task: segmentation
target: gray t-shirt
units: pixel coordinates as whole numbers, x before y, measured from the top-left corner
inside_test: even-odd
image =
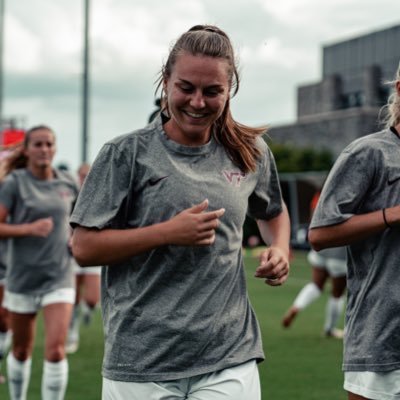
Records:
[[[72,205],[78,193],[77,183],[67,172],[55,170],[56,178],[49,180],[41,180],[36,178],[26,169],[12,171],[3,182],[0,192],[0,203],[9,210],[9,224],[20,224],[32,222],[41,218],[52,217],[54,228],[47,238],[29,236],[10,238],[9,263],[7,267],[6,280],[7,290],[14,293],[37,295],[42,295],[59,288],[73,287],[73,278],[70,253],[68,248],[69,232],[68,220],[70,215]]]
[[[109,379],[127,381],[150,381],[179,379],[218,370],[237,365],[252,359],[262,360],[264,356],[258,324],[247,295],[241,248],[242,242],[242,229],[247,209],[250,216],[267,220],[278,215],[282,209],[280,188],[273,158],[265,142],[260,138],[258,142],[263,152],[256,173],[243,174],[229,159],[223,147],[213,139],[206,145],[195,147],[182,146],[168,138],[162,128],[160,116],[144,129],[113,139],[102,148],[81,190],[71,220],[73,227],[77,224],[89,228],[131,228],[147,226],[167,220],[184,210],[208,198],[211,210],[223,207],[226,211],[217,230],[215,243],[208,247],[164,246],[133,257],[125,262],[102,269],[102,307],[105,337],[105,353],[102,374]]]
[[[387,229],[384,231],[373,235],[347,246],[348,274],[348,299],[346,315],[346,329],[343,367],[344,371],[388,371],[400,368],[400,272],[400,229]],[[311,224],[311,228],[327,226],[342,223],[354,215],[363,214],[400,204],[400,138],[389,129],[361,138],[350,144],[339,157],[332,170],[325,185]]]

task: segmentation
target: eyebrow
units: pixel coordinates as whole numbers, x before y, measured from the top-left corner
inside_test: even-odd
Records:
[[[54,141],[44,140],[40,140],[38,141],[32,141],[34,145],[35,144],[40,144],[44,143],[49,144],[53,144],[56,142]]]
[[[206,86],[207,89],[213,88],[220,89],[218,88],[223,88],[223,85],[221,84],[213,84],[209,86]],[[187,84],[193,86],[194,86],[193,83],[184,79],[179,78],[179,83],[182,83]]]

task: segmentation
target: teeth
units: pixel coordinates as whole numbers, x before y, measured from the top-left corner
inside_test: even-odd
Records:
[[[199,114],[188,112],[187,113],[188,115],[194,118],[201,118],[205,115],[203,114]]]

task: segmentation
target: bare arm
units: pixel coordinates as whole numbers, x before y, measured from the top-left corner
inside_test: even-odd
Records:
[[[72,238],[72,251],[78,263],[83,266],[98,265],[109,265],[121,262],[141,253],[166,245],[201,246],[211,245],[215,239],[215,231],[219,224],[219,219],[224,213],[224,208],[215,211],[205,212],[209,202],[206,200],[199,204],[183,211],[168,221],[145,227],[128,229],[108,229],[98,230],[78,226],[74,230]]]
[[[257,220],[260,233],[265,243],[270,246],[264,251],[263,251],[260,257],[260,264],[257,269],[255,276],[260,278],[264,278],[266,283],[272,286],[278,286],[285,282],[289,273],[289,254],[290,250],[289,246],[290,236],[290,221],[286,205],[284,203],[282,212],[276,217],[268,221],[262,220]]]
[[[53,229],[53,222],[52,218],[42,218],[30,223],[18,224],[10,224],[6,222],[8,214],[8,210],[2,205],[0,205],[0,239],[6,239],[16,237],[32,236],[43,237],[47,237]]]
[[[350,244],[356,241],[362,240],[374,234],[384,231],[387,227],[384,220],[382,209],[365,214],[359,215],[355,215],[343,223],[330,226],[315,228],[310,229],[308,237],[313,248],[317,251],[321,250],[325,248],[342,246]],[[391,227],[395,227],[400,225],[400,205],[395,207],[387,208],[385,212],[387,221]]]

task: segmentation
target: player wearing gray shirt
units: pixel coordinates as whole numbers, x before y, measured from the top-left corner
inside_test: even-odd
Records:
[[[380,132],[365,136],[351,143],[338,158],[327,180],[311,224],[309,239],[315,250],[330,247],[347,245],[348,276],[347,274],[348,296],[345,331],[343,368],[345,372],[344,389],[348,391],[349,400],[367,399],[390,400],[399,398],[400,388],[400,310],[399,292],[400,284],[399,266],[400,254],[400,166],[399,162],[400,146],[400,64],[393,85],[393,90],[384,109],[386,129]]]
[[[197,25],[183,33],[172,48],[160,79],[164,95],[162,101],[163,111],[148,127],[110,141],[102,148],[83,186],[71,219],[74,228],[72,246],[75,258],[82,266],[105,265],[102,271],[102,302],[105,336],[105,351],[103,367],[103,400],[128,398],[132,400],[175,398],[198,399],[211,391],[216,400],[222,398],[260,400],[260,387],[256,362],[264,359],[259,328],[247,295],[241,248],[242,244],[242,227],[247,213],[258,221],[262,237],[271,245],[262,251],[256,275],[275,287],[285,282],[289,271],[289,221],[287,211],[282,202],[275,165],[270,151],[260,136],[266,130],[244,126],[234,121],[230,113],[229,98],[239,83],[232,46],[226,33],[214,26]]]
[[[77,185],[71,176],[63,171],[55,170],[55,178],[51,180],[43,180],[35,178],[27,169],[14,170],[4,181],[0,191],[0,203],[9,210],[9,224],[19,224],[32,222],[41,218],[50,217],[54,222],[54,228],[47,237],[24,236],[10,239],[10,266],[7,270],[7,290],[14,293],[42,295],[58,288],[73,287],[73,273],[71,265],[71,256],[68,248],[69,232],[67,223],[74,200],[77,194]]]
[[[400,249],[398,245],[400,238],[400,231],[396,229],[386,229],[359,240],[355,240],[347,246],[348,274],[348,300],[346,316],[346,329],[344,361],[343,365],[344,371],[388,371],[400,368],[400,338],[397,332],[400,326],[400,304],[396,293],[400,287],[398,270],[400,257]],[[400,203],[400,170],[398,166],[398,157],[400,149],[400,138],[388,129],[365,137],[354,142],[345,149],[335,164],[326,183],[311,223],[311,235],[314,228],[340,224],[359,214],[377,211],[382,218],[382,209]],[[386,293],[385,300],[381,301],[382,293]]]
[[[0,237],[9,239],[10,260],[7,266],[4,304],[10,315],[10,326],[14,337],[11,350],[7,358],[7,370],[10,400],[26,400],[31,370],[35,327],[37,314],[41,310],[44,317],[44,330],[45,338],[41,398],[44,400],[64,398],[68,380],[68,365],[64,348],[67,330],[75,295],[69,246],[70,229],[68,221],[72,206],[77,194],[77,186],[73,179],[65,172],[53,169],[52,163],[56,150],[56,141],[54,132],[46,125],[38,125],[26,131],[24,141],[17,156],[5,171],[7,175],[0,190]],[[25,168],[15,169],[19,163],[24,160]]]
[[[258,145],[262,147],[263,155],[256,173],[243,175],[227,157],[224,148],[213,139],[204,146],[194,147],[180,145],[168,139],[162,128],[161,117],[147,128],[118,138],[105,145],[94,163],[80,194],[71,219],[73,224],[99,229],[110,227],[121,229],[151,225],[168,219],[204,198],[215,208],[223,207],[226,211],[218,229],[218,237],[213,247],[199,247],[167,246],[141,254],[117,265],[105,268],[102,277],[102,303],[106,344],[103,374],[111,379],[147,381],[173,379],[196,375],[236,365],[251,359],[264,359],[258,323],[247,297],[241,249],[243,224],[248,203],[248,214],[257,219],[270,219],[282,212],[282,204],[276,171],[272,156],[264,141],[259,140]]]

